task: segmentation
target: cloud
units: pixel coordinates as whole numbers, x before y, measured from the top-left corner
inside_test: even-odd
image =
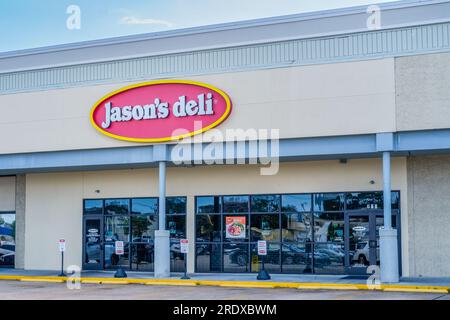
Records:
[[[140,18],[133,16],[125,16],[120,19],[120,24],[133,25],[158,25],[168,27],[173,27],[176,25],[168,21],[155,19],[147,18]]]

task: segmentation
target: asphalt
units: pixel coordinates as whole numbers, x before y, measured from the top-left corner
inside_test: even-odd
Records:
[[[0,300],[175,300],[179,301],[188,300],[209,300],[213,299],[218,301],[235,300],[351,300],[450,300],[450,294],[435,293],[364,291],[329,290],[302,290],[290,289],[240,288],[204,286],[188,287],[132,285],[90,284],[82,284],[78,290],[68,289],[66,285],[62,283],[23,282],[18,281],[0,281]]]

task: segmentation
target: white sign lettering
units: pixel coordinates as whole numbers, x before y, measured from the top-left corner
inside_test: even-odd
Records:
[[[170,106],[169,102],[162,102],[159,98],[155,98],[152,104],[128,106],[113,106],[111,102],[105,103],[105,120],[102,124],[102,128],[106,129],[110,127],[111,123],[118,122],[127,122],[133,120],[138,121],[142,120],[163,119],[168,117],[170,112],[169,106]],[[213,93],[207,93],[205,98],[205,94],[198,95],[197,100],[191,100],[187,101],[186,96],[180,96],[178,101],[175,102],[172,107],[172,112],[175,117],[214,115],[213,104]]]

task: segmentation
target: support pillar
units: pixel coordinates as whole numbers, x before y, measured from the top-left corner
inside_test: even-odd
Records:
[[[158,212],[159,214],[159,230],[155,230],[155,251],[154,272],[155,278],[165,278],[170,277],[170,235],[168,230],[166,230],[166,161],[159,161],[159,208]]]
[[[395,283],[399,282],[398,253],[397,230],[392,228],[391,196],[391,156],[389,151],[383,151],[383,193],[384,215],[384,226],[379,230],[380,242],[380,256],[381,278],[381,282],[386,283]]]

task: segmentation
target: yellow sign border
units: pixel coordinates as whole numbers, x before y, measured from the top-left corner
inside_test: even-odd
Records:
[[[120,89],[114,91],[106,95],[97,101],[91,109],[90,116],[90,122],[95,129],[101,133],[110,137],[120,140],[132,142],[159,142],[174,141],[200,134],[221,124],[228,117],[231,112],[232,107],[231,100],[225,92],[211,85],[200,82],[187,80],[181,80],[169,79],[167,80],[157,80],[144,82],[126,86]],[[113,134],[99,127],[95,122],[93,116],[96,109],[103,101],[115,95],[128,90],[146,86],[156,85],[159,84],[186,84],[204,87],[212,90],[220,94],[225,99],[226,105],[226,109],[223,115],[213,123],[199,130],[176,136],[171,136],[159,138],[131,138]]]

